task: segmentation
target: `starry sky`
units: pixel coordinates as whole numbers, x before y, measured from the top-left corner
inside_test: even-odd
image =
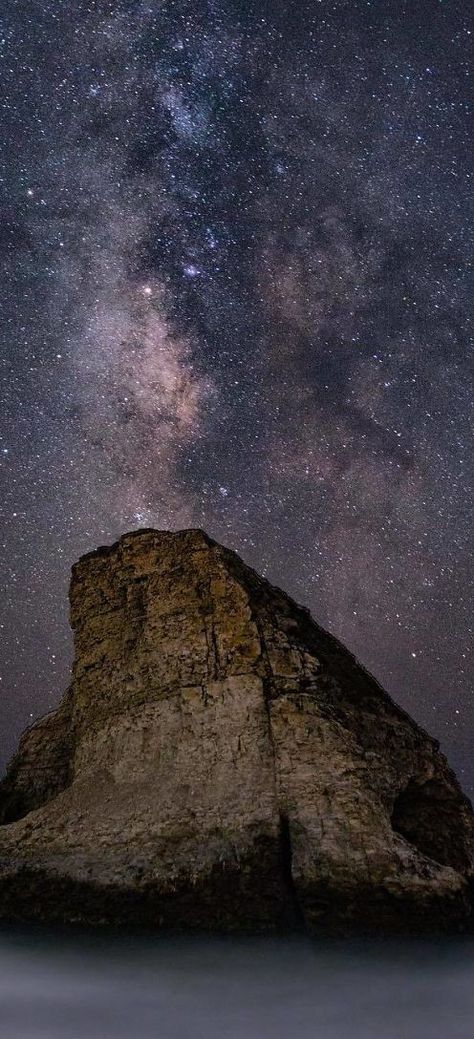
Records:
[[[415,719],[439,738],[469,793],[474,787],[470,573],[473,487],[472,364],[469,353],[472,240],[470,144],[470,4],[453,0],[271,0],[28,0],[4,0],[0,20],[0,109],[2,152],[0,187],[1,340],[0,457],[1,571],[5,578],[0,603],[0,767],[5,764],[23,727],[56,704],[67,683],[71,652],[66,600],[70,566],[81,554],[136,528],[201,526],[302,603],[350,648]]]

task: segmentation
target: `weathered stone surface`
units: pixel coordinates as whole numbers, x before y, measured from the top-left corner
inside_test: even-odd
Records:
[[[75,656],[71,686],[57,711],[27,730],[0,791],[0,917],[145,923],[154,926],[258,929],[304,925],[316,933],[329,927],[377,927],[406,930],[466,926],[469,916],[468,886],[472,859],[473,818],[471,808],[436,744],[386,694],[343,647],[314,623],[308,612],[258,576],[234,554],[196,530],[177,533],[142,531],[126,535],[116,544],[85,556],[73,569],[70,597]]]

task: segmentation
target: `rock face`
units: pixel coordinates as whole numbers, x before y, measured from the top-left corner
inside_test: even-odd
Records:
[[[27,730],[0,790],[0,917],[99,922],[137,922],[153,926],[258,929],[304,926],[313,932],[350,927],[414,930],[466,926],[474,824],[471,807],[435,743],[389,697],[341,645],[312,621],[310,614],[199,530],[172,533],[147,530],[126,535],[116,544],[84,556],[73,569],[70,597],[75,653],[72,682],[59,708]]]

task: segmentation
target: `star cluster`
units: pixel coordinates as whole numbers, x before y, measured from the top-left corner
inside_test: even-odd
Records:
[[[472,640],[469,583],[472,564],[472,366],[469,353],[472,243],[469,90],[471,29],[466,3],[423,0],[417,4],[379,0],[255,3],[251,0],[69,0],[10,0],[0,28],[2,138],[6,143],[1,171],[2,385],[1,395],[2,567],[7,583],[1,603],[1,756],[4,763],[25,723],[56,703],[66,682],[71,652],[65,605],[69,566],[81,553],[139,526],[202,526],[310,608],[316,618],[344,641],[402,705],[441,740],[469,790],[474,780],[470,757]]]

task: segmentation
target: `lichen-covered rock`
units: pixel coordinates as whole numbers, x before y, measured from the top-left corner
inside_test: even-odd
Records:
[[[57,711],[26,732],[0,790],[0,794],[0,917],[143,923],[153,926],[262,929],[303,925],[315,933],[327,928],[376,927],[404,930],[466,926],[469,916],[468,886],[472,857],[473,819],[471,807],[435,743],[394,702],[335,639],[319,628],[308,613],[200,531],[162,532],[149,530],[126,535],[116,544],[85,556],[73,569],[70,597],[75,656],[71,686]]]

